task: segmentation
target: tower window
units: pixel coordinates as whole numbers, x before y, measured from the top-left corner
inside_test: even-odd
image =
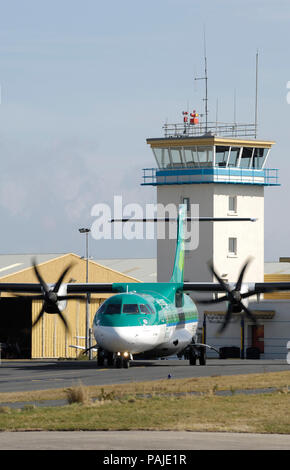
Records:
[[[234,213],[238,212],[237,211],[237,197],[235,196],[229,196],[228,204],[228,208],[229,212]]]
[[[236,256],[237,254],[237,238],[232,238],[231,236],[228,240],[228,251],[230,256]]]

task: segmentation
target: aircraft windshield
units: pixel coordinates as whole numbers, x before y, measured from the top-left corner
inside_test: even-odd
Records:
[[[123,307],[123,313],[134,314],[138,314],[139,312],[138,304],[124,304]]]
[[[107,306],[105,314],[120,314],[121,312],[121,304],[119,303],[111,303]]]
[[[150,314],[152,313],[147,306],[148,305],[142,304],[140,304],[140,307],[139,305],[141,313]]]

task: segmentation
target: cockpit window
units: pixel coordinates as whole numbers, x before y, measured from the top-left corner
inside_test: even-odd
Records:
[[[140,307],[139,305],[141,313],[147,314],[151,314],[152,313],[147,306],[148,305],[142,304],[140,304]]]
[[[98,313],[102,314],[102,312],[103,314],[106,308],[106,304],[104,303],[103,303],[98,310]]]
[[[132,314],[138,314],[139,312],[138,304],[123,304],[123,313]]]
[[[110,303],[107,307],[106,312],[104,313],[109,314],[120,314],[121,312],[121,304],[119,303]]]

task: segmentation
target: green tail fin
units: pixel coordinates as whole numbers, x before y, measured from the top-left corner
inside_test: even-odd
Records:
[[[187,211],[187,205],[183,204],[179,206],[179,211],[177,225],[177,240],[175,258],[172,276],[170,282],[183,283],[184,271],[184,265],[185,245],[184,236]]]

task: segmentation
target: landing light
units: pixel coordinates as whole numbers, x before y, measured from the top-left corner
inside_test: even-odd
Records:
[[[120,352],[118,352],[116,353],[118,357],[124,356],[122,357],[126,358],[130,357],[130,356],[129,352],[126,351],[122,353]]]

